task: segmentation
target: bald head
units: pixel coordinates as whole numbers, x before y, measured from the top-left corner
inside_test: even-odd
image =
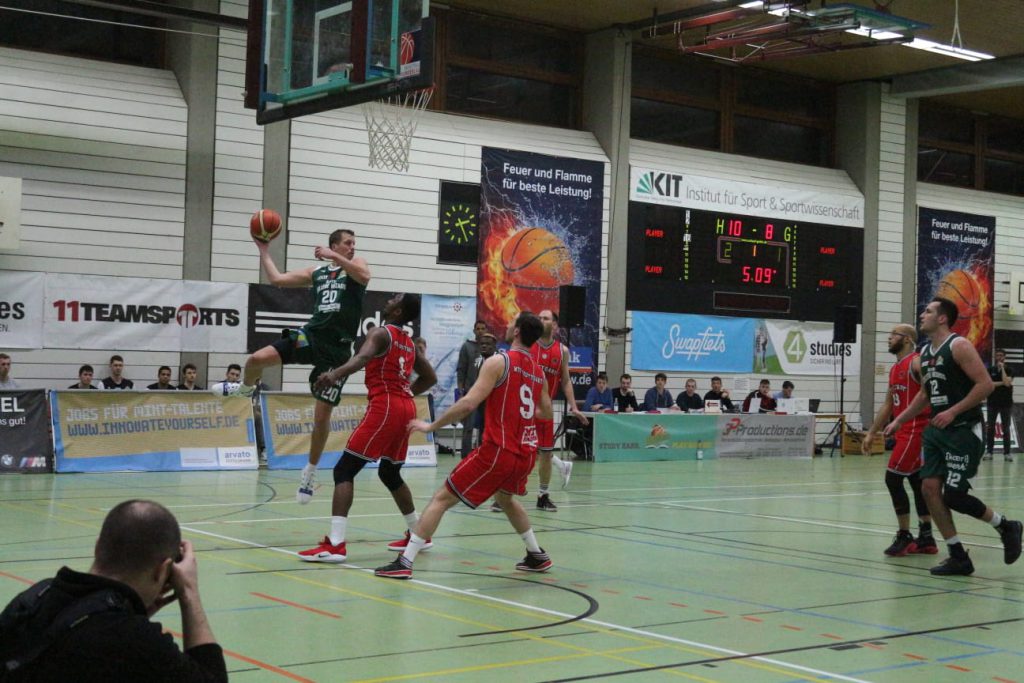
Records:
[[[916,345],[917,331],[913,326],[906,324],[898,324],[893,327],[888,339],[889,347],[889,352],[901,358],[906,354],[914,350]]]

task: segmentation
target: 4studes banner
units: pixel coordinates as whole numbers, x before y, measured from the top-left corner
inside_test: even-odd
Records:
[[[482,152],[481,214],[477,314],[499,338],[521,310],[537,313],[545,309],[559,312],[559,287],[572,284],[586,288],[584,324],[572,332],[570,367],[578,397],[589,387],[597,358],[601,272],[604,163],[511,150],[484,148]],[[561,340],[569,342],[566,332]]]

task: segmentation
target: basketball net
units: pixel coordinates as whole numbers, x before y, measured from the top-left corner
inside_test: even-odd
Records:
[[[408,172],[411,141],[415,133],[420,116],[430,100],[435,89],[431,87],[406,92],[363,104],[363,110],[369,141],[369,167],[402,172]]]

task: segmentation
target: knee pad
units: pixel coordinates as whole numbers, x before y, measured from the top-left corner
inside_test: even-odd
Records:
[[[975,497],[965,492],[950,487],[946,487],[943,493],[943,500],[949,509],[980,519],[983,516],[985,509],[984,503]]]
[[[394,491],[400,488],[405,484],[400,474],[401,466],[385,459],[379,461],[378,475],[379,479],[389,491]]]
[[[365,465],[366,461],[345,451],[333,469],[334,481],[336,485],[341,483],[352,482]]]
[[[899,515],[909,514],[910,508],[910,501],[903,484],[904,477],[888,470],[885,475],[885,483],[889,491],[895,513]]]

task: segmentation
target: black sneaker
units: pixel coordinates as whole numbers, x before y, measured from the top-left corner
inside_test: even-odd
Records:
[[[1000,534],[1004,548],[1004,564],[1012,564],[1020,557],[1022,549],[1022,533],[1024,533],[1024,526],[1021,521],[1006,520],[1004,524],[1004,529],[1000,530]]]
[[[379,577],[408,580],[412,577],[412,565],[400,554],[392,563],[375,569],[374,574]]]
[[[955,575],[970,576],[974,571],[973,564],[968,556],[962,559],[958,559],[950,556],[938,565],[931,568],[930,573],[937,576],[948,576]]]
[[[548,512],[552,512],[557,511],[557,507],[550,499],[549,494],[546,493],[539,496],[537,500],[537,509]]]
[[[894,537],[892,544],[883,551],[885,555],[893,557],[901,557],[907,555],[911,547],[914,543],[914,536],[908,531],[904,530],[900,530]]]
[[[546,572],[553,564],[546,552],[541,548],[540,552],[536,553],[528,551],[523,560],[516,564],[516,570],[522,571],[539,572]]]
[[[938,554],[938,547],[933,535],[919,535],[910,548],[908,548],[908,553],[913,554]]]

